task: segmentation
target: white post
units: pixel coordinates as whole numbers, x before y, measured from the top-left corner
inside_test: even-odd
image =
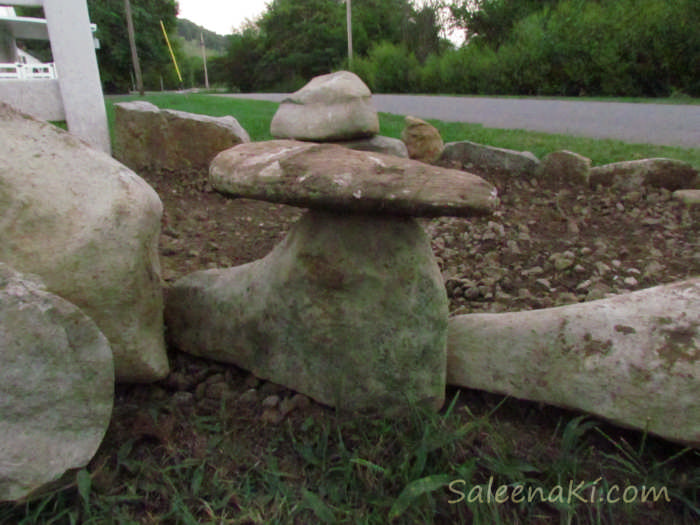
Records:
[[[86,0],[44,0],[43,4],[54,62],[58,72],[58,79],[69,131],[97,148],[110,154],[111,148],[105,106],[87,7]]]
[[[346,10],[347,30],[348,52],[348,64],[349,68],[352,68],[353,54],[352,28],[351,13],[351,0],[346,0]]]
[[[201,47],[203,62],[204,70],[205,84],[205,88],[209,90],[209,84],[207,66],[206,52],[205,43],[203,37],[203,32],[200,32],[200,37]]]

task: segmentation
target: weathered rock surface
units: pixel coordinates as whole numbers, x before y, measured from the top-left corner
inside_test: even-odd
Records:
[[[95,453],[106,431],[111,416],[114,382],[112,355],[108,341],[93,322],[74,305],[46,291],[38,278],[20,274],[0,262],[0,501],[21,499],[57,480],[68,470],[85,466]]]
[[[700,189],[688,189],[686,190],[678,190],[673,193],[673,198],[680,201],[689,206],[700,206]]]
[[[555,152],[549,154],[543,158],[537,175],[551,181],[564,183],[588,185],[591,166],[591,160],[588,158],[574,152],[564,150]]]
[[[406,145],[408,152],[409,158],[427,163],[431,163],[440,158],[444,148],[444,144],[441,136],[437,128],[422,120],[411,116],[405,116],[405,126],[401,135],[401,139]]]
[[[232,116],[215,117],[167,109],[161,110],[153,104],[143,101],[115,103],[114,157],[134,170],[155,169],[181,170],[187,168],[206,169],[214,156],[219,152],[238,144],[250,142],[249,135]]]
[[[517,397],[585,411],[625,426],[648,431],[668,439],[700,447],[700,291],[700,278],[685,281],[591,302],[539,310],[498,314],[470,314],[455,317],[449,320],[447,380],[450,384],[502,393]]]
[[[367,213],[398,214],[419,216],[454,215],[465,216],[488,213],[498,204],[495,188],[481,178],[465,172],[432,166],[419,162],[387,155],[355,151],[333,144],[320,144],[278,140],[240,145],[220,153],[212,162],[210,168],[210,181],[215,190],[229,195],[283,203],[304,207]]]
[[[292,94],[281,103],[271,122],[271,134],[275,137],[314,141],[340,141],[372,136],[379,133],[379,123],[377,113],[372,103],[370,90],[358,76],[348,71],[341,71],[316,77],[298,91]]]
[[[637,190],[644,185],[668,189],[672,191],[685,188],[693,188],[699,172],[689,164],[679,160],[663,158],[647,159],[614,163],[591,168],[589,182],[594,187],[599,184],[605,186],[614,186],[628,191]]]
[[[408,151],[404,142],[395,138],[376,135],[370,138],[360,139],[349,141],[336,142],[336,144],[352,149],[360,151],[365,151],[388,154],[399,157],[408,158]]]
[[[169,293],[166,308],[167,331],[176,347],[189,353],[231,363],[325,403],[347,409],[366,409],[390,412],[411,403],[425,403],[437,409],[444,399],[445,340],[447,324],[447,301],[441,276],[426,236],[414,219],[363,215],[309,212],[294,225],[284,240],[264,259],[238,267],[196,272],[176,282]]]
[[[531,176],[535,174],[540,162],[531,152],[523,152],[489,146],[467,141],[446,143],[440,160],[449,163],[456,163],[468,167],[473,166],[482,169],[493,169],[506,171],[519,176]]]
[[[157,194],[146,182],[109,156],[91,148],[71,135],[55,127],[20,114],[5,105],[0,105],[0,259],[20,271],[40,275],[49,290],[78,306],[92,318],[109,340],[114,354],[117,379],[123,381],[154,381],[168,374],[168,364],[163,341],[162,300],[158,247],[162,204]]]

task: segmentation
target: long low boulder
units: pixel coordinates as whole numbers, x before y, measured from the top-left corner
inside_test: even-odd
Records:
[[[516,397],[584,411],[621,425],[649,432],[677,442],[700,447],[700,277],[674,284],[661,286],[597,301],[540,310],[497,314],[471,314],[452,317],[449,322],[447,380],[450,384],[511,395]]]
[[[454,164],[467,168],[492,169],[508,172],[516,176],[530,176],[535,175],[541,163],[532,152],[524,152],[490,146],[468,141],[446,143],[439,160],[443,163]]]
[[[210,162],[216,154],[235,145],[250,142],[250,136],[233,116],[216,117],[168,109],[160,109],[147,101],[133,101],[115,104],[114,147],[114,157],[135,171],[146,169],[157,169],[180,170],[189,168],[196,169],[207,169]]]
[[[595,167],[590,170],[589,181],[590,185],[614,186],[627,191],[634,191],[645,185],[655,187],[665,188],[672,191],[682,189],[694,189],[699,173],[689,163],[674,159],[662,158],[645,159],[613,163]]]

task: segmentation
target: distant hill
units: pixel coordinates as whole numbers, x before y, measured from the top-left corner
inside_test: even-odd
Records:
[[[200,34],[203,34],[206,49],[215,52],[215,54],[225,54],[228,40],[226,36],[223,36],[204,28],[186,19],[177,18],[177,34],[186,41],[191,42],[195,42],[199,47],[200,38]]]

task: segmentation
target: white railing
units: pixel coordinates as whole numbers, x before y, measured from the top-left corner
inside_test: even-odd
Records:
[[[27,80],[40,79],[57,79],[55,64],[51,63],[29,64],[17,63],[0,63],[0,80],[11,79]]]

